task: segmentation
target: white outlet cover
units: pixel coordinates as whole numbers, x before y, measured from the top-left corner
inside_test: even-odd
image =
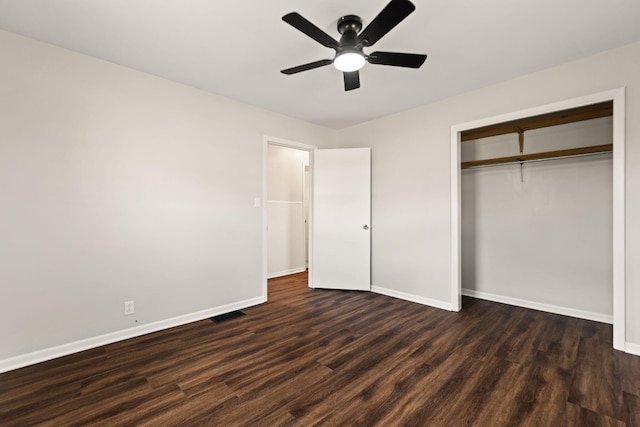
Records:
[[[124,306],[124,313],[125,315],[129,315],[134,314],[135,310],[134,305],[134,301],[125,301]]]

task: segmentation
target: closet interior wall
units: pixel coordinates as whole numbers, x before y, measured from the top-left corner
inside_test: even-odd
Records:
[[[462,262],[462,294],[604,322],[612,323],[613,279],[612,244],[613,239],[612,198],[612,154],[604,153],[586,157],[550,160],[524,164],[498,165],[475,169],[463,169],[461,176]],[[525,131],[524,153],[551,151],[613,143],[612,117],[596,119]],[[518,134],[512,133],[463,142],[461,146],[462,161],[513,156],[520,154]]]

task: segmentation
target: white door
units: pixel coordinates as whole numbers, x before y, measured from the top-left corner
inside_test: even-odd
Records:
[[[369,148],[357,148],[353,149],[340,149],[318,150],[314,151],[313,186],[313,210],[312,287],[323,288],[353,290],[370,290],[370,199],[371,161]]]

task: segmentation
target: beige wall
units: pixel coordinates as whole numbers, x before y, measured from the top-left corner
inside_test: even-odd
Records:
[[[5,32],[0,32],[0,291],[0,370],[36,359],[30,352],[45,351],[44,357],[80,348],[72,343],[99,344],[103,335],[112,341],[151,326],[166,326],[194,313],[207,314],[207,310],[254,304],[262,300],[262,209],[254,207],[254,198],[262,196],[264,134],[323,147],[335,145],[335,132],[162,79]],[[134,316],[123,316],[123,302],[134,299],[136,311]]]
[[[450,303],[450,235],[452,226],[450,216],[450,126],[535,107],[626,86],[626,137],[627,171],[626,175],[627,261],[627,341],[640,350],[640,263],[636,262],[640,257],[640,168],[635,166],[640,162],[640,72],[640,42],[545,70],[343,130],[338,133],[339,146],[347,147],[372,146],[372,223],[375,230],[372,234],[373,285],[424,298]]]

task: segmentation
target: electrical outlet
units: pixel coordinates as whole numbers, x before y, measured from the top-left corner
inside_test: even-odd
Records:
[[[126,315],[130,315],[134,314],[135,310],[134,309],[134,301],[125,301],[124,304],[124,314]]]

